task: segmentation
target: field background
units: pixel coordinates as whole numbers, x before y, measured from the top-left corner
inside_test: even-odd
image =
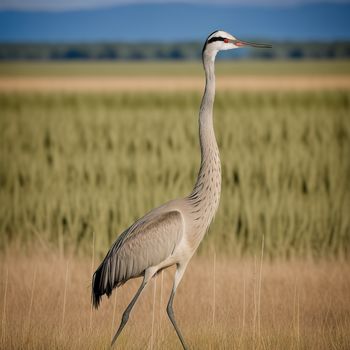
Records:
[[[128,92],[133,95],[137,92],[148,92],[152,91],[156,93],[168,91],[175,92],[194,91],[203,92],[203,72],[202,65],[197,61],[177,62],[161,61],[125,62],[121,61],[117,63],[84,61],[80,62],[57,62],[53,61],[45,62],[19,62],[0,62],[0,91],[73,92]],[[350,90],[350,65],[348,60],[330,61],[321,60],[313,61],[304,60],[298,61],[256,61],[242,60],[234,63],[225,61],[218,62],[216,66],[217,80],[217,90],[240,91],[285,91]]]
[[[90,273],[120,232],[147,211],[169,199],[186,195],[191,191],[199,166],[199,154],[197,117],[203,86],[202,68],[199,62],[179,63],[50,63],[6,62],[0,64],[0,218],[1,279],[0,283],[1,341],[2,348],[96,348],[107,347],[112,331],[139,281],[134,281],[122,288],[97,312],[90,313]],[[221,203],[214,222],[181,284],[175,304],[175,312],[191,348],[223,349],[272,348],[305,349],[346,349],[350,347],[350,279],[349,268],[350,228],[350,61],[331,61],[269,62],[249,61],[245,62],[222,62],[217,65],[218,85],[215,107],[215,127],[222,159],[223,183]],[[164,312],[170,288],[172,275],[170,270],[157,277],[141,298],[120,340],[120,346],[134,349],[147,348],[180,348]]]

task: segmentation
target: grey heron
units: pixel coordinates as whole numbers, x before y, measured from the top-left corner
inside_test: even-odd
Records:
[[[130,313],[142,291],[152,277],[162,270],[176,264],[176,269],[173,286],[167,306],[168,315],[184,349],[188,348],[175,320],[173,308],[174,296],[188,264],[203,238],[214,216],[219,204],[221,188],[221,169],[219,153],[213,126],[213,108],[215,92],[215,82],[214,63],[218,51],[234,49],[247,46],[266,48],[271,46],[264,44],[258,44],[239,40],[225,31],[215,31],[206,39],[202,52],[202,57],[206,80],[205,90],[201,103],[199,114],[199,132],[201,156],[201,163],[197,179],[192,191],[187,197],[170,201],[163,205],[150,211],[123,232],[116,240],[92,277],[92,300],[94,307],[98,308],[103,294],[110,296],[113,289],[120,286],[132,278],[143,277],[142,283],[132,300],[123,313],[119,327],[112,341],[112,346],[128,321]]]

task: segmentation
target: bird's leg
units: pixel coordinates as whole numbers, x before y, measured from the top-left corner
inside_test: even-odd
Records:
[[[132,300],[125,310],[122,316],[121,322],[117,331],[112,340],[111,345],[112,347],[115,342],[126,324],[129,318],[129,315],[131,311],[142,291],[147,284],[150,279],[154,274],[156,272],[150,269],[146,270],[142,283]]]
[[[122,316],[121,322],[119,327],[116,333],[113,338],[111,345],[112,347],[115,342],[120,334],[122,330],[126,324],[129,318],[129,315],[138,298],[146,284],[145,279],[144,279],[142,283],[137,292],[133,298],[130,303],[125,310]]]
[[[188,350],[188,346],[187,346],[181,333],[180,330],[177,325],[175,320],[173,308],[173,302],[175,294],[177,287],[181,280],[185,271],[187,264],[181,265],[177,264],[177,269],[175,274],[174,283],[167,307],[167,313],[172,323],[181,342],[184,350]]]

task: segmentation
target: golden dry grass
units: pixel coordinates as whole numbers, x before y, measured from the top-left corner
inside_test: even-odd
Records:
[[[260,259],[239,261],[217,256],[214,268],[214,253],[205,257],[195,258],[191,263],[179,288],[175,302],[175,314],[191,349],[350,349],[350,266],[347,262],[277,261],[260,263]],[[109,300],[103,300],[101,308],[91,314],[90,303],[90,289],[91,263],[87,258],[61,257],[55,253],[23,255],[16,250],[11,250],[1,256],[0,306],[1,314],[1,349],[97,349],[108,348],[111,337],[119,322],[121,314],[141,280],[132,280],[115,292]],[[136,305],[129,322],[118,341],[119,349],[144,349],[151,348],[152,323],[154,336],[153,349],[181,349],[180,344],[167,318],[165,307],[170,292],[173,270],[168,270],[151,281]],[[215,267],[215,280],[213,273]]]
[[[0,77],[0,92],[29,91],[47,92],[50,91],[90,91],[94,92],[103,91],[203,91],[203,77],[195,76],[162,76],[150,77],[146,76],[136,77],[107,77],[97,76],[69,77],[66,76],[62,77]],[[306,76],[268,76],[234,76],[219,76],[217,86],[218,90],[261,91],[278,91],[331,90],[337,89],[346,90],[350,90],[350,76],[328,75],[318,75],[310,77]]]

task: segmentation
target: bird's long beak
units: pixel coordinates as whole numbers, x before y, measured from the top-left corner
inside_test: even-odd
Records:
[[[232,43],[237,46],[240,47],[248,46],[252,47],[261,48],[272,48],[272,45],[268,44],[260,43],[256,43],[244,41],[236,39],[237,40],[232,40]]]

